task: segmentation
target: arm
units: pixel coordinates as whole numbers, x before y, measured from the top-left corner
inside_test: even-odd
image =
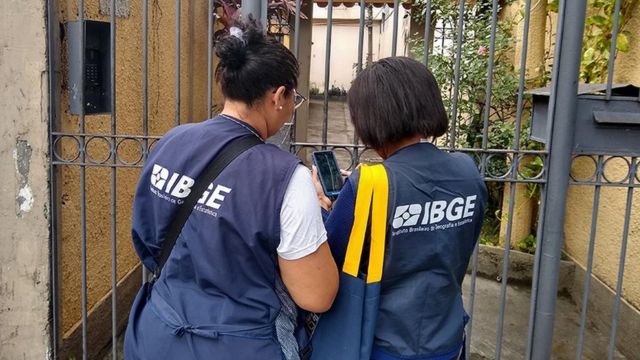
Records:
[[[278,251],[281,277],[295,303],[303,309],[314,312],[324,312],[330,308],[337,292],[338,284],[338,274],[336,266],[326,241],[326,235],[309,170],[300,166],[294,173],[285,194],[280,215],[281,235]]]
[[[302,308],[308,311],[319,313],[327,311],[332,305],[336,295],[338,287],[338,272],[327,243],[325,241],[315,252],[300,259],[294,260],[288,260],[278,257],[282,279],[295,303]]]

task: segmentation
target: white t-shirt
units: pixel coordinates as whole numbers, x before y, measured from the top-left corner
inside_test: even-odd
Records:
[[[320,207],[317,199],[315,187],[312,180],[310,170],[303,165],[299,165],[294,171],[286,190],[284,197],[280,215],[280,222],[281,228],[280,243],[277,250],[279,256],[287,260],[297,260],[314,252],[328,239],[322,219]]]

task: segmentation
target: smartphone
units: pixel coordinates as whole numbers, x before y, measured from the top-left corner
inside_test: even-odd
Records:
[[[337,160],[333,151],[314,151],[312,155],[313,162],[317,169],[319,179],[323,189],[324,194],[332,200],[337,197],[344,183],[344,181]]]

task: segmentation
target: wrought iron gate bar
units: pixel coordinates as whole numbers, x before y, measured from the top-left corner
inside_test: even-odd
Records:
[[[181,124],[181,0],[175,0],[175,103],[175,124],[176,126]]]
[[[622,286],[624,278],[624,274],[630,225],[634,191],[634,185],[636,176],[629,176],[628,178],[629,185],[627,189],[622,241],[619,262],[618,276],[617,278],[615,294],[615,299],[612,312],[611,333],[608,355],[608,360],[613,360],[615,355],[617,334],[621,299],[623,289]],[[634,157],[631,161],[631,169],[630,174],[637,172],[638,162],[638,158]]]
[[[86,177],[85,166],[81,165],[80,169],[81,205],[81,276],[81,283],[82,339],[82,354],[83,360],[87,360],[87,353],[88,349],[87,336],[88,327],[87,316],[87,245],[86,202]],[[79,112],[80,132],[85,133],[84,87],[84,77],[80,76],[79,82],[80,114]],[[84,21],[84,0],[78,0],[78,19],[81,25],[79,41],[81,50],[85,48],[85,30]],[[84,52],[80,50],[78,59],[81,69],[84,69],[85,63]],[[85,163],[84,154],[80,154],[83,163]],[[85,138],[81,135],[81,139],[84,143]]]
[[[207,50],[208,48],[207,57],[207,118],[212,118],[213,106],[213,39],[213,31],[214,9],[214,0],[208,0],[208,12],[207,19],[208,17],[207,42]]]
[[[518,92],[516,107],[515,134],[513,144],[513,150],[516,151],[520,148],[520,140],[522,128],[522,118],[524,106],[524,97],[527,63],[529,30],[530,26],[531,0],[527,0],[525,4],[523,34],[520,64]],[[502,348],[502,339],[504,327],[504,319],[509,266],[510,245],[512,240],[513,218],[514,207],[515,205],[516,187],[512,181],[510,188],[509,195],[509,204],[506,235],[504,252],[503,271],[503,280],[501,286],[501,305],[497,345],[496,358],[500,359]],[[493,56],[495,52],[495,41],[497,21],[497,5],[494,0],[492,18],[492,49],[490,50],[492,57],[490,64],[493,64]],[[483,142],[483,149],[488,148],[488,134],[489,106],[486,106]],[[511,180],[515,180],[520,173],[520,156],[513,157],[513,168],[517,170],[512,172]],[[544,159],[542,171],[539,176],[546,176],[544,164],[546,164],[546,154],[540,159]],[[532,340],[532,334],[528,332],[527,343],[529,344]],[[534,319],[530,316],[528,326],[531,327]],[[486,102],[490,103],[490,96],[491,92],[489,90]],[[489,79],[494,78],[491,73]],[[535,239],[538,242],[540,238]]]
[[[458,111],[459,86],[461,73],[460,74],[462,50],[464,22],[465,0],[459,0],[459,13],[457,27],[457,37],[456,44],[457,44],[455,65],[454,70],[454,79],[452,99],[452,105],[450,123],[450,131],[449,140],[450,148],[456,148],[456,135]]]
[[[581,306],[580,327],[576,355],[576,359],[581,360],[583,351],[587,317],[588,301],[590,292],[591,280],[593,265],[595,242],[599,210],[599,206],[601,189],[601,185],[596,185],[594,191],[591,226],[588,249],[587,262],[585,273],[583,294]],[[598,156],[597,168],[600,169],[603,163],[603,156]],[[602,174],[602,171],[596,171],[597,181],[600,182]]]
[[[615,0],[615,8],[613,14],[615,14],[611,37],[611,43],[609,55],[609,59],[607,79],[606,96],[606,100],[610,100],[612,95],[612,88],[614,73],[616,53],[618,42],[620,15],[621,0]]]
[[[426,67],[429,68],[429,56],[431,45],[431,40],[430,36],[431,32],[431,21],[432,13],[431,15],[432,7],[432,0],[426,0],[425,11],[425,23],[424,36],[423,34],[424,40],[424,49],[423,62]]]
[[[396,56],[397,54],[398,33],[399,19],[399,10],[400,12],[399,0],[394,0],[393,19],[392,43],[392,49],[391,56]]]
[[[117,168],[112,166],[111,171],[111,245],[112,258],[111,265],[111,299],[112,303],[111,312],[111,335],[112,359],[117,360],[118,355],[117,348],[117,338],[118,334],[117,323],[117,285],[118,281],[117,274],[117,208],[116,204],[117,190]],[[110,31],[110,62],[111,76],[110,80],[111,84],[111,135],[117,134],[117,124],[116,119],[117,109],[116,58],[116,0],[111,0],[110,5],[111,14]],[[117,155],[118,144],[116,146],[116,138],[112,136],[112,147]],[[112,156],[112,164],[116,164],[118,160],[118,156]]]
[[[296,58],[299,58],[300,38],[300,33],[299,28],[300,30],[301,12],[301,5],[302,0],[296,0],[295,16],[294,25],[295,29],[294,38],[294,45],[293,52]]]
[[[333,0],[328,0],[327,13],[326,38],[325,43],[325,52],[324,75],[324,98],[323,107],[322,130],[322,143],[326,144],[328,141],[328,117],[329,95],[330,73],[332,35],[333,13]],[[323,145],[322,149],[327,149]]]

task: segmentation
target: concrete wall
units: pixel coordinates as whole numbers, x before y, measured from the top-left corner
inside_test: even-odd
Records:
[[[55,200],[58,205],[59,223],[62,330],[67,338],[79,330],[81,317],[81,265],[80,258],[82,225],[80,211],[81,201],[80,170],[78,166],[58,166],[58,192]],[[148,77],[149,135],[162,135],[174,125],[176,99],[175,94],[175,2],[163,1],[149,1]],[[116,117],[118,134],[143,135],[142,56],[142,1],[117,1],[120,6],[116,23],[116,84],[117,94]],[[86,170],[87,252],[88,310],[94,309],[111,291],[111,198],[111,168],[88,166]],[[207,118],[207,1],[183,1],[181,11],[181,122],[200,121]],[[122,280],[139,263],[131,244],[131,209],[134,191],[139,175],[139,169],[119,168],[116,175],[117,263],[117,280]],[[61,131],[77,133],[80,129],[78,116],[69,114],[66,57],[63,55],[62,63],[61,116],[59,127]],[[86,132],[92,134],[109,134],[111,130],[110,114],[85,116]],[[85,2],[85,19],[110,22],[109,10],[96,1]],[[77,19],[77,4],[75,0],[60,1],[60,19],[62,23]],[[106,158],[108,149],[107,143],[95,140],[87,147],[88,154],[97,159]],[[128,161],[138,158],[141,152],[134,142],[128,142],[119,149],[118,155]],[[62,156],[69,156],[76,151],[76,146],[70,141],[61,143]],[[62,38],[63,53],[67,46],[67,39]]]
[[[599,212],[597,222],[597,230],[595,245],[593,274],[611,288],[615,289],[617,285],[619,263],[627,192],[626,188],[615,188],[607,187],[601,189]],[[580,265],[586,268],[592,217],[592,210],[594,194],[594,188],[590,186],[571,186],[569,189],[565,228],[565,251]],[[640,217],[640,204],[637,200],[632,208],[623,284],[623,297],[636,308],[640,308],[640,282],[637,275],[640,271]],[[613,179],[622,179],[627,170],[621,159],[612,161],[604,172]],[[592,172],[593,165],[588,165],[585,161],[574,165],[574,173],[583,176],[589,176]],[[634,193],[634,201],[640,197],[640,190],[636,189]]]
[[[48,123],[48,79],[46,54],[46,2],[41,0],[0,1],[0,113],[2,117],[0,124],[0,190],[3,195],[0,199],[0,219],[2,230],[0,237],[0,314],[0,359],[45,359],[49,357],[49,248]]]
[[[333,25],[332,38],[329,88],[334,86],[348,90],[352,81],[355,77],[358,58],[357,50],[359,25],[356,21],[355,23],[341,23]],[[311,61],[310,86],[324,92],[326,37],[326,22],[315,20],[313,27],[313,41]],[[380,59],[380,54],[376,45],[380,40],[380,22],[375,22],[373,30],[373,57],[374,61]],[[366,55],[368,52],[367,37],[367,33],[365,28],[364,49],[363,62],[366,62]]]
[[[303,2],[301,10],[308,18],[300,20],[300,28],[293,31],[299,31],[299,50],[298,59],[300,66],[300,72],[298,86],[298,91],[308,99],[309,98],[312,50],[312,40],[313,26],[312,22],[314,6],[313,2]],[[306,101],[297,111],[295,122],[295,140],[298,142],[307,142],[307,130],[310,112],[309,101]],[[299,156],[305,156],[302,152]],[[293,44],[293,38],[290,43]],[[293,46],[290,47],[293,51]]]
[[[596,241],[593,274],[609,287],[615,289],[617,284],[622,235],[627,192],[626,188],[603,188],[601,192]],[[587,255],[591,225],[591,216],[594,187],[573,186],[569,189],[565,230],[565,251],[584,267],[587,263]],[[634,306],[640,309],[640,280],[637,276],[640,271],[640,195],[640,189],[635,189],[632,208],[623,284],[623,297]],[[637,63],[640,56],[640,6],[636,6],[626,29],[629,33],[630,52],[619,54],[616,60],[614,79],[616,83],[631,83],[640,87],[640,68]],[[605,175],[612,180],[622,180],[628,172],[627,162],[621,159],[615,159],[608,162],[605,168]],[[581,161],[574,164],[573,173],[587,177],[593,173],[593,161]]]
[[[329,88],[333,85],[348,90],[355,76],[358,53],[359,19],[360,9],[357,5],[350,8],[341,6],[333,8],[333,25],[331,47],[330,79]],[[312,87],[316,87],[322,92],[324,91],[327,9],[315,6],[314,11],[310,82]],[[374,8],[373,42],[372,51],[374,61],[384,57],[391,56],[392,50],[393,24],[393,8]],[[406,10],[400,6],[397,47],[397,55],[406,55],[407,48],[405,38],[409,37],[409,18],[404,19]],[[367,28],[365,28],[363,46],[363,62],[365,62],[368,51]],[[382,15],[384,12],[389,16],[383,24]]]

